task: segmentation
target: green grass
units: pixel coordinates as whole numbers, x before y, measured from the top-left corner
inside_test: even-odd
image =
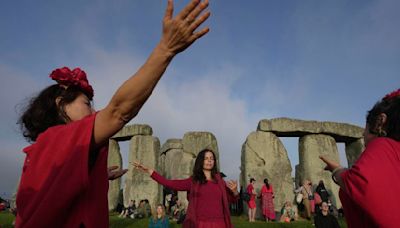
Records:
[[[245,228],[249,227],[254,228],[289,228],[314,228],[311,221],[298,221],[290,223],[271,222],[257,221],[253,223],[249,223],[246,216],[232,216],[232,222],[235,228]],[[110,213],[110,228],[147,228],[149,219],[133,219],[119,218],[117,213]],[[12,222],[15,217],[11,213],[7,212],[0,212],[0,228],[8,228],[12,227]],[[342,228],[347,228],[344,219],[339,219],[339,223]],[[171,222],[170,225],[171,228],[178,228],[182,226],[175,223],[176,222]]]
[[[15,217],[14,215],[7,211],[8,212],[4,211],[1,211],[0,214],[0,227],[2,228],[6,228],[13,227],[12,224],[13,220],[14,222]]]

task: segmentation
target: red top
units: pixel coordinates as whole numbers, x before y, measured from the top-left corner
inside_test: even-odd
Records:
[[[249,184],[247,187],[247,191],[246,189],[247,193],[251,194],[250,195],[250,201],[255,201],[256,194],[254,194],[254,188],[253,184]]]
[[[108,227],[108,208],[107,193],[108,189],[107,158],[108,150],[103,146],[99,152],[96,161],[89,171],[88,161],[95,117],[95,114],[81,120],[64,125],[60,125],[48,128],[45,132],[41,133],[34,144],[25,148],[26,157],[17,195],[17,212],[16,227],[77,227],[83,223],[87,228],[96,227]]]
[[[273,193],[273,188],[271,184],[270,184],[268,189],[265,184],[264,184],[261,189],[261,194],[264,193]]]
[[[347,222],[349,228],[356,227],[399,227],[400,221],[400,216],[397,215],[400,189],[400,143],[392,139],[384,137],[380,137],[371,141],[352,168],[341,174],[341,176],[345,186],[345,190],[341,189],[339,193]]]
[[[226,227],[232,227],[230,220],[229,202],[235,202],[239,196],[234,196],[233,194],[226,185],[223,179],[218,174],[216,177],[217,182],[211,181],[207,181],[207,183],[203,184],[194,183],[191,177],[186,179],[178,180],[168,180],[154,171],[151,177],[160,184],[177,191],[189,191],[188,195],[189,203],[187,213],[183,227],[196,227],[199,220],[207,221],[214,220],[218,220],[222,219],[225,220]]]

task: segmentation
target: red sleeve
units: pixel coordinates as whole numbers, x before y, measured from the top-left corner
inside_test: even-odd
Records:
[[[400,148],[399,143],[390,139],[384,137],[375,139],[369,143],[366,149],[361,155],[352,168],[342,173],[341,176],[345,186],[345,191],[349,198],[361,208],[375,221],[381,226],[387,226],[389,221],[394,221],[392,217],[393,211],[397,211],[398,204],[392,203],[388,203],[398,198],[398,194],[400,190],[400,183],[397,179],[400,175],[400,166],[399,162]]]
[[[235,196],[233,192],[225,185],[226,190],[227,194],[228,201],[229,203],[233,203],[237,202],[237,201],[239,198],[239,194],[238,194]]]
[[[192,183],[192,179],[190,178],[179,180],[169,180],[165,178],[159,174],[155,171],[152,172],[151,178],[155,180],[155,181],[164,186],[173,190],[180,191],[190,191]]]
[[[40,135],[34,144],[24,149],[27,155],[25,161],[17,195],[17,206],[18,210],[17,225],[20,227],[42,227],[51,224],[62,224],[66,217],[65,211],[73,207],[88,184],[88,159],[94,123],[95,115],[91,115],[81,120],[64,125],[55,126],[48,129]]]

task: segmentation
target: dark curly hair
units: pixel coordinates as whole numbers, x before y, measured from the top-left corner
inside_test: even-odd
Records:
[[[55,84],[44,89],[36,96],[32,98],[23,110],[18,122],[20,126],[23,135],[28,141],[32,142],[36,141],[38,135],[50,127],[62,124],[65,124],[70,121],[64,110],[64,106],[74,101],[80,94],[85,93],[78,87],[70,86],[66,89]],[[56,98],[60,98],[58,105],[56,103]]]
[[[195,163],[193,169],[193,175],[192,177],[194,182],[201,183],[199,184],[204,184],[207,182],[206,177],[203,171],[203,166],[206,152],[210,152],[213,154],[214,160],[214,166],[211,171],[211,175],[213,180],[215,180],[215,176],[218,172],[219,173],[217,166],[217,159],[215,153],[210,149],[203,149],[203,150],[199,152],[196,158]]]
[[[369,127],[369,132],[376,135],[381,136],[385,136],[393,139],[400,142],[400,96],[394,96],[396,97],[385,98],[375,104],[371,110],[367,113],[366,121]],[[386,122],[381,129],[379,129],[380,121],[380,114],[385,113],[387,117]]]

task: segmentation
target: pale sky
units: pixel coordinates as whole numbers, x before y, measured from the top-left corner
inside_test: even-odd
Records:
[[[169,138],[182,138],[186,131],[208,131],[213,133],[218,140],[221,162],[221,170],[233,179],[238,179],[241,147],[248,135],[256,129],[259,120],[280,117],[286,117],[307,120],[334,121],[364,126],[366,112],[384,95],[400,87],[400,13],[400,0],[342,0],[328,1],[306,0],[299,1],[279,0],[210,0],[211,18],[204,24],[210,27],[210,33],[174,59],[149,100],[139,114],[131,123],[149,124],[162,144]],[[6,1],[0,3],[0,100],[2,107],[0,122],[0,196],[8,195],[15,190],[24,158],[22,149],[29,144],[22,138],[17,125],[18,111],[27,99],[45,87],[54,83],[47,77],[53,69],[64,66],[81,68],[85,70],[95,91],[94,101],[97,109],[103,108],[119,85],[137,70],[160,39],[161,22],[166,4],[165,0],[30,1]],[[298,162],[297,139],[284,139],[293,168]],[[188,0],[175,0],[176,13],[186,4]]]

